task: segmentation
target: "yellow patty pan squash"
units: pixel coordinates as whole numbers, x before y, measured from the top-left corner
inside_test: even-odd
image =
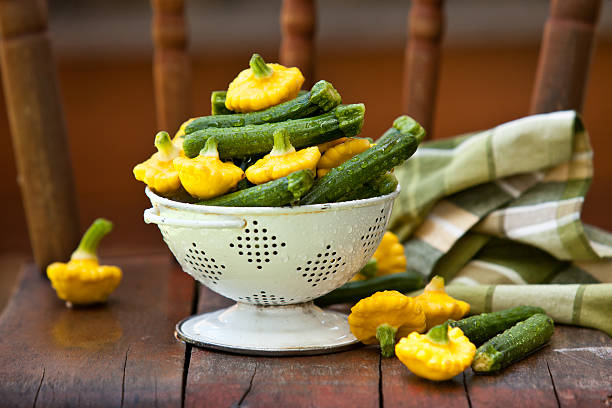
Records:
[[[216,139],[211,137],[207,140],[205,145],[198,156],[192,159],[180,156],[176,158],[173,163],[175,168],[178,172],[181,184],[191,196],[201,199],[208,199],[216,197],[225,193],[236,187],[237,183],[244,178],[244,173],[241,168],[230,162],[222,162],[219,158]]]
[[[384,357],[392,357],[396,338],[403,337],[414,331],[421,332],[425,330],[426,325],[425,316],[420,306],[411,298],[396,291],[383,291],[375,293],[371,296],[360,300],[351,310],[348,320],[351,331],[356,338],[365,344],[380,344],[381,352]]]
[[[404,247],[399,241],[398,237],[393,232],[386,231],[380,243],[372,257],[368,262],[352,280],[363,280],[379,276],[382,276],[406,271],[407,262],[404,251]]]
[[[370,140],[363,138],[350,138],[341,143],[328,148],[322,156],[317,165],[317,177],[322,177],[330,171],[331,169],[340,165],[356,155],[366,150],[371,147]]]
[[[143,182],[154,191],[161,194],[168,194],[177,191],[180,186],[180,182],[178,173],[173,166],[173,160],[180,155],[181,149],[171,141],[168,133],[162,131],[157,134],[155,138],[155,145],[158,151],[144,162],[134,166],[133,173],[136,179]]]
[[[59,298],[66,301],[67,306],[82,305],[105,302],[121,281],[122,275],[121,269],[116,266],[99,265],[98,258],[96,252],[101,239],[111,231],[112,223],[105,219],[99,218],[94,221],[82,238],[78,247],[73,253],[68,263],[55,262],[49,265],[46,271],[49,279]]]
[[[439,276],[434,276],[427,286],[424,289],[423,293],[415,297],[415,301],[421,306],[426,316],[427,324],[427,328],[429,329],[442,323],[449,319],[458,320],[468,313],[470,309],[470,305],[466,302],[459,300],[453,298],[446,293],[444,287],[444,279]]]
[[[448,328],[448,322],[434,327],[426,334],[412,333],[406,337],[401,338],[395,347],[395,353],[401,362],[412,372],[420,377],[435,381],[447,380],[462,372],[471,364],[475,354],[476,348],[463,333],[460,328]]]
[[[328,149],[344,142],[349,139],[346,137],[342,137],[337,139],[322,143],[317,145],[318,148],[321,153],[321,154],[325,153]]]
[[[250,68],[244,70],[230,83],[227,91],[225,105],[227,109],[237,112],[249,112],[261,110],[296,98],[305,78],[297,67],[288,68],[278,64],[267,64],[259,54],[253,54],[249,63]]]
[[[254,164],[246,169],[246,177],[251,183],[260,184],[280,178],[284,177],[296,171],[306,169],[310,170],[314,173],[321,154],[316,146],[310,147],[297,151],[291,144],[289,136],[286,131],[281,129],[274,132],[274,145],[272,151]]]

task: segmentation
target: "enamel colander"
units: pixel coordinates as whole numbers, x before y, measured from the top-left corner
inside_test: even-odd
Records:
[[[153,207],[144,212],[145,222],[158,224],[164,240],[185,272],[212,290],[238,303],[228,308],[187,318],[177,324],[176,335],[181,340],[200,346],[248,354],[319,354],[347,348],[358,342],[349,331],[346,315],[314,306],[312,300],[329,292],[351,279],[365,264],[377,247],[385,231],[393,202],[399,191],[399,187],[394,193],[376,198],[337,203],[289,207],[224,207],[195,205],[168,200],[145,189]]]

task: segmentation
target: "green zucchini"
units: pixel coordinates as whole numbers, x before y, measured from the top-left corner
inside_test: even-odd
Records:
[[[346,136],[347,137],[354,136],[360,133],[363,123],[365,108],[363,104],[340,105],[329,112],[315,117],[290,120],[274,123],[269,123],[229,128],[209,128],[197,131],[186,135],[183,144],[185,155],[190,158],[197,156],[209,138],[214,137],[218,142],[218,149],[220,157],[224,159],[242,158],[248,156],[269,153],[273,146],[273,133],[279,130],[285,130],[289,134],[292,145],[297,149],[318,144]]]
[[[544,314],[545,312],[542,308],[531,306],[519,306],[491,313],[484,313],[466,318],[456,321],[450,321],[449,325],[452,327],[459,327],[472,343],[478,346],[521,321],[525,320],[535,314],[540,313]]]
[[[310,91],[289,101],[279,104],[263,110],[254,112],[207,116],[199,117],[192,121],[185,129],[185,134],[187,135],[197,131],[209,128],[227,128],[278,122],[294,119],[309,117],[319,112],[323,113],[329,111],[337,106],[341,103],[341,98],[339,94],[329,82],[322,80],[314,84]],[[213,93],[213,96],[218,96]]]
[[[554,331],[554,324],[552,319],[545,314],[537,313],[525,320],[520,322],[486,342],[477,349],[472,365],[472,369],[478,373],[488,373],[498,371],[524,358],[545,344],[551,337]]]
[[[421,274],[411,271],[407,271],[373,278],[366,280],[349,282],[314,301],[319,306],[324,306],[341,303],[354,303],[379,291],[390,290],[396,290],[402,292],[407,292],[419,289],[423,287],[423,279]]]
[[[226,108],[225,104],[227,91],[223,90],[224,91],[213,91],[211,94],[211,115],[228,115],[236,113]]]
[[[397,178],[391,173],[387,172],[380,176],[373,179],[359,187],[351,191],[345,196],[338,200],[338,202],[357,200],[370,198],[389,194],[396,190],[398,183]]]
[[[324,176],[318,180],[308,194],[301,199],[301,204],[318,204],[335,202],[355,189],[372,179],[390,170],[395,166],[401,164],[415,152],[425,133],[424,129],[413,119],[407,116],[400,116],[394,122],[393,126],[378,140],[376,145],[353,157],[344,163],[332,169]]]
[[[273,207],[282,206],[296,201],[313,186],[314,174],[309,170],[299,170],[284,177],[253,187],[231,193],[208,200],[198,202],[197,204],[204,205],[239,207]]]
[[[213,91],[211,94],[211,114],[216,115],[235,114],[235,112],[230,110],[226,108],[225,104],[227,91],[223,90],[221,91]],[[301,96],[309,92],[301,89],[297,96]]]

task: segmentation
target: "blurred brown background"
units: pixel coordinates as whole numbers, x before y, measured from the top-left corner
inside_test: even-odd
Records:
[[[103,216],[115,222],[116,230],[103,245],[103,252],[116,254],[166,251],[157,227],[143,224],[142,213],[149,205],[143,191],[145,186],[133,179],[132,167],[153,153],[153,137],[156,131],[151,64],[150,9],[148,0],[104,1],[52,0],[49,5],[49,22],[67,123],[80,210],[81,225],[84,229],[95,217]],[[537,54],[549,2],[545,0],[449,0],[446,5],[447,23],[436,117],[432,137],[441,138],[488,127],[523,116],[527,112],[537,61]],[[363,135],[377,138],[401,112],[400,91],[407,16],[410,3],[404,0],[335,0],[318,2],[317,77],[329,80],[341,93],[345,102],[364,102],[367,108]],[[209,94],[213,90],[224,89],[237,73],[246,67],[252,52],[259,52],[269,61],[276,61],[280,38],[279,13],[281,1],[254,1],[193,0],[188,3],[187,15],[190,29],[190,47],[193,64],[193,115],[204,115],[210,112]],[[595,178],[585,206],[584,221],[612,231],[612,220],[606,209],[612,197],[612,142],[608,132],[612,108],[609,98],[612,93],[612,1],[604,0],[599,26],[599,33],[587,91],[584,118],[595,152]],[[2,216],[0,220],[0,263],[16,263],[29,255],[29,245],[3,100],[0,107],[0,156]]]

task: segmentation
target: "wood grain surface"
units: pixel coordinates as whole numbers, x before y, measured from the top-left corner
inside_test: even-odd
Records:
[[[172,264],[166,255],[152,257],[132,258],[114,258],[103,261],[121,266],[125,277],[116,292],[112,294],[107,305],[69,310],[56,296],[49,283],[32,264],[24,268],[16,291],[0,320],[0,405],[9,407],[32,406],[54,407],[59,406],[95,407],[102,406],[181,406],[185,351],[185,346],[174,339],[172,333],[177,321],[190,313],[194,282]]]
[[[24,269],[16,291],[0,320],[0,406],[77,406],[82,407],[105,406],[265,407],[278,406],[305,407],[412,407],[435,406],[471,407],[606,407],[612,402],[612,341],[606,334],[593,330],[558,325],[548,346],[499,373],[491,375],[474,375],[470,369],[446,382],[436,383],[416,377],[396,359],[382,359],[378,348],[370,346],[331,355],[294,357],[251,357],[185,346],[172,337],[175,323],[196,310],[194,282],[164,255],[143,257],[117,257],[106,261],[123,266],[125,279],[106,306],[69,310],[55,296],[49,284],[32,264]],[[200,288],[197,312],[212,311],[234,303],[204,288]],[[347,310],[347,306],[335,306],[335,310]]]
[[[30,241],[36,263],[43,268],[54,260],[68,258],[77,245],[80,236],[75,189],[72,173],[64,116],[57,84],[57,75],[48,34],[45,2],[34,0],[15,1],[1,0],[0,5],[0,59],[3,83],[14,153],[18,172],[18,181],[25,210]]]

